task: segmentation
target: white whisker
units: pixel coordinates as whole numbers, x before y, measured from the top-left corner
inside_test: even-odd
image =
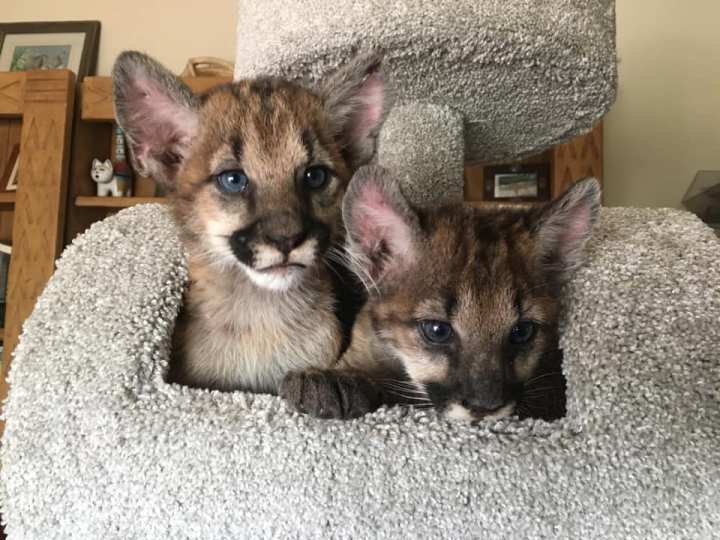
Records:
[[[379,289],[376,282],[367,270],[368,262],[364,255],[357,253],[345,246],[334,246],[328,250],[327,257],[352,270],[369,293],[373,291],[379,294]]]

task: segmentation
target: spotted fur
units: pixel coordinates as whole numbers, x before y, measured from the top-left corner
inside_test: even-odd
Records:
[[[275,392],[287,370],[331,365],[338,357],[343,342],[330,259],[334,247],[344,240],[340,203],[353,170],[373,157],[375,137],[388,107],[380,66],[380,56],[363,54],[313,89],[274,78],[261,78],[225,84],[198,97],[157,62],[138,52],[123,52],[112,70],[116,116],[127,137],[135,166],[140,173],[150,174],[166,188],[188,257],[189,285],[176,331],[169,379],[189,385],[224,390],[240,389]],[[228,193],[219,182],[225,171],[241,172],[248,181],[242,192]],[[321,169],[327,180],[320,188],[311,188],[305,177],[312,168]]]

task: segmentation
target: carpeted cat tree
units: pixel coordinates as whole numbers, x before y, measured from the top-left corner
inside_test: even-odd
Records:
[[[182,299],[187,267],[169,212],[157,204],[132,208],[95,225],[67,249],[25,328],[11,369],[2,454],[2,511],[10,538],[489,538],[710,538],[717,535],[720,513],[720,243],[705,225],[688,213],[671,210],[603,209],[586,265],[567,288],[567,314],[562,333],[568,391],[568,417],[554,423],[510,419],[474,426],[444,421],[431,412],[400,408],[384,409],[353,422],[328,422],[297,415],[274,396],[196,390],[165,383],[171,333]],[[613,101],[615,80],[613,3],[609,0],[532,2],[525,0],[379,2],[241,0],[237,75],[273,72],[315,78],[355,50],[381,44],[387,51],[389,76],[398,93],[398,106],[380,137],[380,160],[403,177],[419,203],[459,197],[461,157],[489,161],[534,152],[588,129]]]

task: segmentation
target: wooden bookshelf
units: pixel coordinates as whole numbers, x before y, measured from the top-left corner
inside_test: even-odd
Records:
[[[165,197],[107,197],[85,196],[78,196],[75,201],[75,205],[79,207],[110,208],[127,208],[138,204],[157,203],[166,203]]]
[[[63,230],[66,207],[71,136],[75,99],[75,75],[67,70],[0,73],[0,170],[4,170],[10,156],[10,147],[20,144],[18,188],[15,192],[0,191],[0,242],[12,245],[7,287],[5,321],[0,336],[3,342],[3,360],[0,378],[0,401],[4,401],[8,390],[6,380],[12,357],[23,324],[34,308],[36,301],[55,269],[55,260],[64,246]]]

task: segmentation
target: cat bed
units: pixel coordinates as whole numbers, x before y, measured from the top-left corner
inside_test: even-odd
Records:
[[[505,162],[538,152],[588,132],[616,100],[615,0],[547,0],[539,3],[526,0],[414,0],[410,2],[338,0],[238,0],[237,45],[235,77],[242,78],[266,74],[315,80],[344,63],[357,50],[379,49],[385,52],[385,70],[396,95],[396,105],[379,136],[379,161],[405,183],[406,193],[417,202],[430,203],[435,199],[462,200],[463,162]]]
[[[2,448],[2,514],[11,538],[37,539],[100,538],[493,538],[709,538],[717,534],[720,515],[720,244],[710,229],[689,213],[672,210],[603,209],[586,265],[567,288],[567,319],[561,330],[568,390],[568,416],[558,422],[507,419],[475,426],[447,421],[430,412],[401,408],[383,409],[353,422],[323,421],[292,413],[277,396],[195,390],[165,383],[169,344],[186,277],[183,254],[167,209],[156,204],[131,208],[96,224],[69,247],[24,329],[9,376],[10,392],[5,408],[6,427]]]

